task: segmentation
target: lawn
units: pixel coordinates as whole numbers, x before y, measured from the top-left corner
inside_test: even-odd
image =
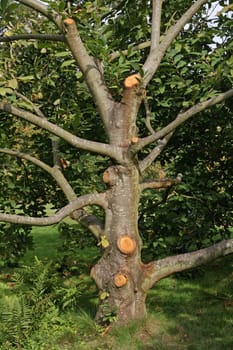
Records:
[[[1,300],[4,306],[0,310],[1,315],[0,335],[4,337],[4,332],[9,332],[9,344],[6,340],[1,346],[2,350],[14,349],[37,350],[64,350],[68,349],[77,350],[176,350],[233,350],[233,257],[229,256],[218,260],[207,266],[160,281],[151,291],[147,299],[148,317],[140,322],[134,322],[125,328],[121,328],[113,326],[106,330],[96,325],[94,321],[94,316],[97,300],[97,291],[88,274],[90,268],[98,254],[97,247],[80,249],[73,263],[77,268],[72,271],[63,271],[62,277],[56,278],[48,273],[50,266],[56,267],[57,259],[61,254],[58,250],[61,244],[56,226],[48,228],[33,228],[34,251],[28,251],[21,263],[21,267],[25,266],[24,281],[19,269],[2,271],[0,278],[0,286]],[[51,289],[50,294],[45,291],[46,286],[54,284],[59,292],[53,302],[47,298],[55,292]],[[37,298],[37,302],[29,305],[21,299],[16,299],[19,293],[29,296],[31,301]],[[58,302],[62,305],[60,309],[56,306]],[[7,313],[5,306],[9,304]],[[33,314],[30,308],[33,304]],[[39,317],[40,312],[43,317]]]

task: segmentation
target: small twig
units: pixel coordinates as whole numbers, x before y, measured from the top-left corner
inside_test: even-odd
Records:
[[[36,114],[37,115],[42,118],[46,118],[45,116],[38,106],[37,106],[30,100],[25,96],[15,90],[14,93],[17,96],[21,98],[26,102],[28,103],[33,107],[34,111]]]
[[[40,40],[57,41],[64,42],[65,40],[65,39],[64,35],[57,34],[59,35],[53,34],[19,34],[17,35],[5,36],[1,36],[0,38],[0,42],[9,42],[21,40]]]
[[[175,185],[179,184],[182,180],[182,174],[178,174],[176,178],[175,179],[167,178],[160,179],[156,180],[147,180],[140,184],[140,188],[141,190],[150,189],[155,189],[168,188]]]
[[[146,121],[145,123],[147,128],[150,132],[152,134],[156,133],[155,132],[155,131],[151,125],[151,113],[147,97],[145,96],[143,100],[146,112]]]
[[[151,165],[154,161],[161,153],[171,138],[174,132],[171,132],[162,139],[158,141],[157,145],[153,148],[151,152],[142,160],[139,163],[139,167],[141,172],[142,172]]]

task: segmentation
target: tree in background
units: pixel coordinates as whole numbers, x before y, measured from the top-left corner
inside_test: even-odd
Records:
[[[224,113],[225,133],[230,129],[232,86],[232,56],[230,7],[224,8],[213,18],[210,13],[216,3],[204,0],[175,2],[170,4],[159,0],[149,1],[119,1],[41,2],[37,0],[8,1],[2,0],[1,5],[4,26],[1,30],[1,115],[1,174],[5,198],[1,206],[0,221],[16,225],[45,226],[58,223],[68,216],[79,222],[93,234],[102,248],[102,256],[90,272],[99,290],[99,308],[96,319],[101,322],[107,314],[115,315],[120,324],[146,315],[145,299],[150,288],[163,278],[177,272],[193,268],[219,257],[233,252],[233,239],[226,239],[208,247],[151,261],[143,260],[141,256],[143,231],[139,233],[138,222],[151,227],[151,222],[156,218],[157,204],[153,200],[152,192],[157,189],[162,203],[168,203],[169,212],[160,211],[159,222],[175,224],[173,214],[173,196],[167,201],[172,188],[179,184],[182,193],[182,171],[185,167],[184,160],[191,164],[189,149],[194,150],[194,143],[206,140],[206,135],[218,145],[217,141],[222,129],[217,116]],[[176,209],[182,212],[178,227],[178,237],[169,236],[178,247],[187,235],[182,232],[182,225],[193,219],[194,205],[186,212],[178,194],[175,198]],[[209,150],[207,163],[203,160],[206,154],[202,155],[202,167],[214,178],[218,175],[219,165],[210,159],[213,152]],[[46,216],[46,201],[53,204],[57,210],[54,215]],[[140,221],[138,216],[141,198],[151,208],[146,216],[146,208],[140,208]],[[219,196],[228,189],[227,181],[221,188],[217,184],[215,189]],[[201,161],[193,165],[193,172],[201,174]],[[160,224],[160,240],[152,248],[156,249],[165,232]],[[219,162],[229,163],[228,157],[219,155]],[[199,188],[204,190],[207,181],[202,177],[204,184]],[[188,199],[186,181],[184,198]],[[227,149],[230,143],[229,137],[225,140]],[[10,172],[8,162],[13,162]],[[202,221],[197,228],[202,231]],[[176,169],[181,170],[173,177]],[[48,175],[54,180],[49,182]],[[102,181],[98,180],[102,172]],[[192,118],[186,125],[182,124]]]

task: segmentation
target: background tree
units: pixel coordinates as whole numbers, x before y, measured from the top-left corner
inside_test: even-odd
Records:
[[[231,122],[232,70],[231,17],[225,9],[213,18],[209,15],[214,2],[199,0],[195,2],[187,1],[171,4],[159,0],[131,2],[123,1],[42,2],[35,0],[26,0],[14,2],[2,0],[1,75],[1,142],[3,185],[9,188],[2,190],[4,198],[0,216],[2,222],[24,225],[53,225],[68,216],[84,225],[95,236],[103,250],[101,259],[92,269],[91,274],[99,289],[99,308],[97,319],[101,322],[106,312],[116,314],[120,323],[145,316],[145,299],[150,288],[159,280],[174,273],[195,267],[233,251],[233,239],[222,240],[231,224],[227,216],[231,210],[228,165],[231,159],[229,151]],[[149,246],[152,257],[156,256],[156,261],[141,260],[142,240],[149,233],[156,243]],[[59,208],[54,215],[47,217],[45,204],[49,202]],[[221,139],[225,141],[224,154],[211,148],[211,143],[217,146]],[[164,255],[167,250],[181,254],[159,259],[153,249]],[[204,200],[211,204],[204,213],[200,211],[199,199]],[[207,197],[202,194],[207,188],[213,193]],[[219,240],[221,241],[207,248],[199,248]],[[214,218],[204,226],[205,220],[210,215]],[[188,175],[182,186],[182,172]],[[213,216],[212,209],[217,203],[219,207]],[[179,193],[171,189],[178,184]],[[182,124],[194,116],[188,125]],[[154,238],[154,218],[157,225]],[[139,220],[140,234],[138,228],[138,209],[140,214]],[[148,212],[144,207],[145,203],[149,208]],[[141,197],[143,206],[139,208]],[[164,237],[168,227],[168,236]],[[101,172],[103,181],[99,180]]]

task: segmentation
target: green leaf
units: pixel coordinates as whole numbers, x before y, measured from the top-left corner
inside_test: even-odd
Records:
[[[107,297],[108,299],[109,293],[105,291],[106,292],[102,292],[100,295],[100,300],[105,300]]]
[[[75,60],[74,59],[70,59],[70,60],[65,61],[61,64],[61,68],[62,68],[73,65],[75,62]]]
[[[71,55],[69,51],[63,51],[61,52],[56,53],[55,52],[54,57],[60,58],[65,57],[70,57]]]
[[[0,95],[2,96],[6,96],[8,94],[12,94],[13,92],[11,88],[7,88],[1,87],[0,90]]]
[[[56,106],[60,104],[60,99],[58,99],[54,101],[53,105]]]
[[[174,57],[174,62],[175,64],[179,62],[183,57],[183,55],[181,54],[179,54]]]
[[[0,5],[1,10],[4,11],[6,10],[4,9],[6,9],[8,4],[8,0],[1,0]]]
[[[100,245],[104,248],[107,248],[109,245],[109,243],[105,235],[104,234],[101,238],[100,242],[97,244]]]
[[[18,77],[18,81],[19,80],[26,83],[26,82],[33,81],[35,79],[34,75],[30,75],[26,76],[22,76]]]
[[[16,79],[14,78],[10,80],[7,82],[7,87],[14,89],[14,90],[18,88],[18,83]]]

